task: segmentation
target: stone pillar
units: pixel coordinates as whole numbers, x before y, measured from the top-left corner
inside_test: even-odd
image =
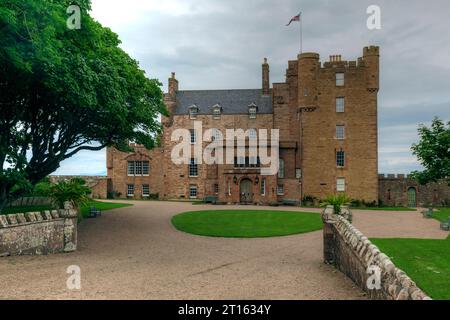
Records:
[[[334,210],[333,206],[329,205],[324,210],[322,214],[322,219],[324,224],[323,231],[323,242],[324,258],[324,262],[328,264],[335,264],[335,236],[331,226],[337,221],[334,218]]]
[[[66,202],[63,209],[60,210],[60,217],[64,218],[64,252],[71,252],[76,251],[77,247],[77,231],[78,217],[78,213],[71,202]]]
[[[269,65],[267,62],[267,58],[264,58],[264,62],[262,66],[262,94],[265,95],[269,95],[270,93],[270,75],[269,77],[270,71]]]

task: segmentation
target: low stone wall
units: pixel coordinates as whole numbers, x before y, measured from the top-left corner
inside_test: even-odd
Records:
[[[348,215],[348,208],[342,208],[343,216],[334,214],[334,210],[331,205],[324,210],[322,216],[324,223],[324,258],[326,263],[332,264],[350,278],[362,289],[366,292],[371,299],[382,300],[431,300],[402,270],[397,268],[391,260],[374,245],[344,217]]]
[[[77,247],[77,211],[67,206],[66,209],[40,212],[35,212],[4,215],[0,215],[0,257],[19,255],[34,255],[49,254],[75,251]]]

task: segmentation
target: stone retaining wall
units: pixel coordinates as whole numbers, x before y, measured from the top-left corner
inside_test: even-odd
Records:
[[[71,252],[76,250],[77,244],[77,211],[66,205],[66,209],[40,212],[35,212],[4,215],[0,215],[0,257],[18,255],[50,254],[64,252]]]
[[[431,300],[403,271],[397,268],[391,260],[374,245],[343,216],[348,216],[349,209],[342,207],[342,215],[336,215],[332,206],[328,206],[324,211],[322,215],[324,223],[324,258],[326,263],[332,264],[350,278],[361,288],[367,293],[369,298],[379,300]]]

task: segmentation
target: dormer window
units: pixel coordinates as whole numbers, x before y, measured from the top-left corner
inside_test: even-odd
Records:
[[[193,106],[189,107],[189,116],[191,120],[193,120],[197,119],[197,117],[199,110],[197,106],[195,105],[191,105]]]
[[[256,119],[257,114],[257,110],[258,108],[255,103],[252,103],[252,104],[248,106],[249,114],[249,118],[252,119]]]
[[[222,109],[220,105],[216,104],[217,105],[213,106],[213,119],[215,120],[219,120],[221,119]]]

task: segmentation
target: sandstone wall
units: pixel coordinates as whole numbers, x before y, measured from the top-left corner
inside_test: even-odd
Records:
[[[36,255],[75,251],[77,247],[77,212],[69,207],[68,209],[39,212],[24,213],[5,215],[0,215],[0,257],[19,255]]]
[[[333,206],[329,206],[323,211],[324,231],[324,256],[325,262],[334,265],[351,279],[362,289],[367,293],[369,298],[379,300],[429,300],[430,298],[401,270],[397,268],[391,260],[374,245],[358,230],[347,220],[343,216],[334,214]],[[375,282],[371,282],[378,276],[379,282],[379,287],[374,287]],[[369,282],[372,286],[368,285]]]
[[[107,199],[107,176],[50,176],[51,183],[56,183],[62,181],[68,181],[74,178],[80,178],[84,180],[86,184],[92,191],[91,197],[97,199]]]

